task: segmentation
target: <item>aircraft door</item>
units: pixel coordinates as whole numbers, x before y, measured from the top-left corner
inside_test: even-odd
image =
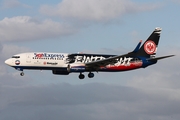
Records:
[[[26,54],[26,61],[27,63],[31,63],[31,55],[30,54]]]

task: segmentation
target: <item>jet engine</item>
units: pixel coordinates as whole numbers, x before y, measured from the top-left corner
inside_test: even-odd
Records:
[[[52,73],[56,75],[69,75],[69,72],[66,70],[52,70]]]

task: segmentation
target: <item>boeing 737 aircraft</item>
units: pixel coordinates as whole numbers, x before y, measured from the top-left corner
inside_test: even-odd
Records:
[[[141,40],[133,51],[123,55],[114,55],[96,54],[74,53],[76,54],[60,53],[52,53],[42,52],[24,53],[18,54],[13,56],[5,61],[6,64],[16,69],[16,70],[23,71],[19,74],[22,76],[24,75],[23,69],[38,70],[52,70],[52,73],[56,75],[68,75],[71,73],[79,73],[79,79],[84,79],[85,77],[84,72],[89,72],[88,76],[89,78],[93,78],[94,77],[94,73],[92,72],[115,72],[132,70],[140,68],[146,68],[146,67],[157,63],[158,60],[174,56],[175,55],[171,55],[160,57],[155,57],[157,50],[157,48],[159,41],[161,30],[161,28],[155,28],[155,29],[149,37],[144,43],[141,47]]]

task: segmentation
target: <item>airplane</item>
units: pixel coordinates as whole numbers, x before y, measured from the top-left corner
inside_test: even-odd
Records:
[[[9,65],[17,70],[21,71],[20,75],[24,77],[24,72],[22,71],[26,69],[35,70],[52,70],[52,73],[56,75],[68,75],[71,73],[79,73],[79,79],[84,79],[85,77],[84,72],[89,72],[88,75],[89,79],[94,77],[94,73],[92,72],[118,72],[132,70],[140,68],[145,68],[151,65],[156,64],[158,60],[165,59],[163,58],[173,57],[174,55],[163,56],[161,57],[156,57],[157,47],[159,42],[160,36],[162,29],[158,27],[155,28],[155,29],[149,37],[144,43],[141,47],[142,40],[141,40],[133,51],[126,54],[120,55],[114,55],[98,54],[76,53],[68,54],[70,53],[57,53],[39,52],[23,53],[15,55],[5,61],[5,64]]]

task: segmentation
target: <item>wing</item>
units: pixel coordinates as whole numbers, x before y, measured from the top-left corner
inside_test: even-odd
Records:
[[[115,56],[101,60],[91,62],[85,63],[86,67],[91,68],[97,68],[98,69],[100,67],[105,67],[107,65],[117,63],[118,59],[119,58],[127,56],[129,54],[125,54],[123,55]]]

